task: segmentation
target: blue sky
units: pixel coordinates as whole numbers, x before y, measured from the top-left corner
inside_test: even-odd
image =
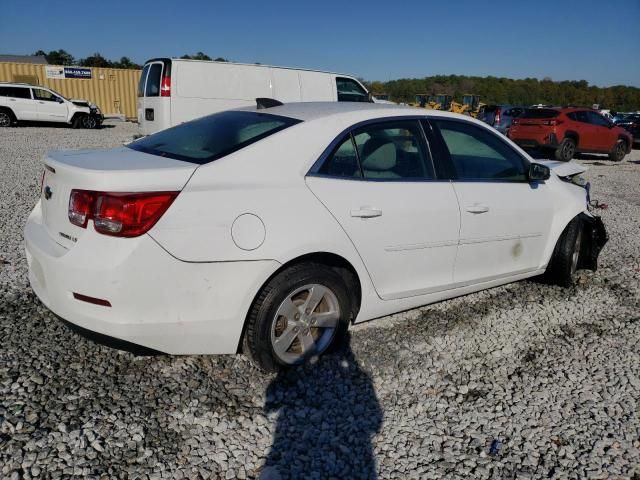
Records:
[[[421,77],[438,74],[494,75],[514,78],[549,77],[555,80],[584,80],[599,86],[622,84],[640,86],[640,0],[545,0],[475,1],[457,0],[386,2],[343,0],[303,1],[249,1],[221,2],[201,0],[187,1],[138,1],[34,0],[28,1],[3,0],[0,20],[0,53],[20,54],[63,48],[78,58],[97,52],[115,60],[125,55],[140,63],[149,58],[175,56],[203,51],[213,57],[222,56],[234,61],[311,68],[351,73],[369,80],[386,80],[405,77]]]

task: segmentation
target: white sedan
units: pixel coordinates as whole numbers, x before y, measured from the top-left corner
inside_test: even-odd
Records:
[[[538,275],[564,286],[572,284],[577,268],[596,269],[597,257],[608,236],[600,219],[588,212],[588,189],[570,180],[583,169],[573,163],[535,162],[510,140],[468,116],[389,105],[350,103],[299,103],[283,105],[275,101],[259,101],[257,107],[221,112],[158,133],[117,149],[50,152],[44,159],[42,195],[25,225],[25,239],[31,286],[42,302],[72,328],[102,343],[139,353],[200,354],[247,353],[261,368],[271,371],[303,362],[337,345],[351,324]]]

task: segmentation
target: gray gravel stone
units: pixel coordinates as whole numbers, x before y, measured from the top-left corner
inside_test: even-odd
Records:
[[[612,238],[602,254],[598,273],[584,272],[577,287],[566,289],[529,282],[520,282],[399,314],[352,328],[349,348],[320,360],[317,364],[274,377],[261,375],[242,356],[205,356],[138,358],[93,344],[69,332],[39,302],[28,287],[21,229],[40,192],[41,157],[48,149],[120,146],[137,132],[135,124],[109,122],[106,129],[92,131],[42,127],[0,129],[0,438],[0,478],[175,478],[265,479],[310,478],[519,478],[640,478],[640,205],[640,153],[637,149],[622,163],[609,162],[605,157],[585,156],[579,161],[592,165],[587,175],[593,186],[593,196],[610,207],[600,210]]]

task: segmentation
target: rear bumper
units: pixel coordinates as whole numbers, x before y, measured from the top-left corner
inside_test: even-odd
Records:
[[[526,135],[515,132],[512,126],[509,136],[516,144],[523,148],[554,148],[558,146],[558,140],[556,134],[552,132],[538,135]]]
[[[29,281],[34,291],[44,305],[83,334],[101,343],[121,349],[140,353],[201,354],[236,353],[247,311],[258,289],[280,265],[274,261],[195,263],[182,262],[171,256],[147,235],[129,239],[121,239],[100,235],[89,225],[87,231],[72,248],[66,249],[52,240],[42,223],[39,203],[29,218],[25,228],[26,255],[29,266]],[[74,298],[74,293],[108,301],[112,306],[99,305]]]

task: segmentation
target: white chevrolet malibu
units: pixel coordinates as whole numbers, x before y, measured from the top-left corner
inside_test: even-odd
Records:
[[[299,103],[284,105],[274,101],[258,101],[257,107],[222,112],[186,123],[115,149],[50,152],[44,159],[43,192],[26,225],[25,234],[30,283],[42,302],[76,331],[114,347],[139,353],[218,354],[245,352],[264,370],[276,370],[324,353],[339,343],[350,323],[360,322],[544,273],[548,281],[570,286],[578,268],[594,269],[607,235],[601,220],[588,211],[588,190],[573,177],[584,169],[572,163],[536,162],[512,142],[471,117],[399,106],[351,103]]]

